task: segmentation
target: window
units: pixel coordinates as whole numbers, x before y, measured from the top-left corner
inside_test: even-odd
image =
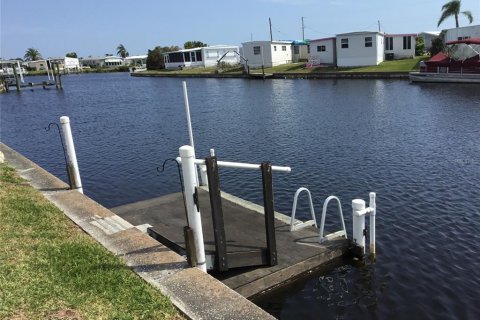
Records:
[[[190,54],[192,63],[193,62],[197,61],[196,60],[196,55],[194,51],[190,52]]]
[[[190,62],[191,60],[190,52],[187,52],[183,53],[184,57],[184,61],[186,62]]]
[[[385,50],[393,50],[393,38],[391,37],[386,37],[385,40]]]
[[[410,50],[411,48],[411,36],[404,36],[403,39],[403,49],[406,50]]]
[[[299,54],[299,46],[294,46],[294,54]]]
[[[458,37],[457,40],[460,40],[458,41],[463,40],[470,39],[470,36],[467,36],[463,37]]]
[[[195,52],[196,56],[196,61],[202,61],[202,56],[201,51],[197,51]]]
[[[307,54],[310,54],[310,45],[307,45]]]
[[[258,55],[261,54],[261,47],[259,46],[255,46],[254,45],[253,50],[254,55]]]
[[[341,48],[347,48],[349,47],[348,42],[348,38],[344,38],[342,39],[341,40]]]
[[[286,46],[282,46],[282,51],[286,51]]]
[[[277,46],[274,46],[274,51],[277,51]]]
[[[373,38],[371,37],[365,37],[365,47],[372,47],[373,45]]]
[[[324,45],[319,45],[321,46],[317,46],[317,52],[325,52],[326,50],[326,46]]]

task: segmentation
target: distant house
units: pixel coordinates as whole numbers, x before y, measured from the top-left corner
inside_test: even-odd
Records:
[[[116,56],[103,56],[101,57],[92,57],[82,58],[80,61],[82,65],[83,66],[87,66],[95,68],[101,67],[101,68],[105,67],[110,68],[118,67],[124,65],[124,61],[123,58]]]
[[[384,34],[379,32],[362,31],[362,32],[345,33],[336,35],[337,63],[337,67],[364,66],[377,65],[384,60]]]
[[[78,58],[64,57],[61,57],[57,58],[50,58],[48,59],[49,61],[57,63],[60,71],[63,71],[67,73],[70,72],[76,72],[80,71],[80,63]]]
[[[472,26],[468,26],[456,28],[442,30],[441,34],[442,40],[443,38],[444,43],[452,41],[461,40],[472,38],[480,38],[480,25],[474,25]]]
[[[405,58],[411,58],[415,57],[416,34],[384,34],[385,52],[385,59],[389,60]]]
[[[222,61],[231,64],[239,64],[240,59],[237,53],[239,52],[239,46],[222,45],[215,45],[217,46],[199,47],[200,48],[187,49],[165,53],[164,55],[165,69],[174,69],[187,67],[208,67],[215,66],[218,60],[223,57]]]
[[[252,41],[248,42],[242,43],[242,54],[248,62],[249,67],[257,68],[262,66],[267,67],[271,67],[292,62],[292,41]]]
[[[336,37],[329,37],[331,38],[316,39],[310,41],[310,48],[309,52],[308,61],[312,66],[325,65],[332,65],[336,66],[337,62],[336,45]]]
[[[433,40],[440,37],[440,32],[436,31],[426,31],[418,34],[418,37],[423,38],[425,49],[425,51],[429,51],[431,49]]]
[[[48,66],[47,65],[47,61],[45,60],[33,60],[35,61],[30,61],[26,62],[29,69],[36,71],[40,71],[47,70]]]
[[[305,40],[296,40],[291,42],[292,48],[292,61],[295,62],[305,61],[308,60],[309,50],[309,41]]]
[[[146,65],[147,55],[138,55],[134,56],[129,56],[125,58],[124,59],[124,64],[128,66],[137,66],[146,67]]]

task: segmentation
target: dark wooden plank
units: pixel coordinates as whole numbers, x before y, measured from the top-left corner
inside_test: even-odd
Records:
[[[264,203],[265,223],[266,234],[267,248],[267,255],[268,265],[273,266],[278,263],[276,246],[275,229],[274,205],[273,194],[272,167],[270,162],[263,162],[261,165],[262,176],[263,194]]]
[[[267,249],[261,248],[263,249],[240,252],[227,252],[228,263],[230,268],[246,267],[257,266],[263,266],[267,264]]]
[[[218,168],[216,156],[210,156],[205,159],[206,163],[208,180],[209,194],[212,218],[213,222],[214,239],[215,243],[216,269],[220,271],[226,271],[229,269],[227,257],[227,249],[222,204],[220,187],[219,183]]]

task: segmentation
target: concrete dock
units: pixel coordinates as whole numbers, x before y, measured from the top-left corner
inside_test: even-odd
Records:
[[[318,229],[311,227],[292,232],[289,231],[289,217],[275,211],[275,228],[278,260],[278,264],[274,266],[238,267],[229,263],[230,270],[226,272],[210,272],[214,276],[226,285],[245,297],[252,298],[265,291],[276,287],[341,258],[348,250],[348,241],[342,238],[338,238],[319,244],[319,236]],[[117,207],[109,209],[134,225],[151,224],[155,238],[171,249],[181,254],[185,253],[185,243],[183,233],[183,227],[187,225],[185,208],[183,202],[182,192],[164,196]],[[261,250],[266,247],[265,224],[263,212],[263,207],[222,192],[222,203],[224,215],[227,252],[244,252],[254,250]],[[205,248],[206,254],[214,254],[215,250],[214,238],[209,195],[207,191],[203,190],[199,193],[199,201],[203,227]]]

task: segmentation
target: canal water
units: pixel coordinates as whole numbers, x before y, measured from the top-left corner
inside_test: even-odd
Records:
[[[322,275],[314,275],[305,281],[266,296],[256,303],[281,319],[475,319],[480,318],[480,100],[480,87],[476,85],[430,84],[414,85],[402,80],[274,80],[260,81],[237,79],[187,79],[197,155],[204,158],[212,147],[220,160],[258,163],[269,159],[276,165],[292,166],[291,174],[279,173],[274,174],[275,208],[290,215],[294,191],[303,185],[312,191],[317,216],[326,197],[333,194],[341,198],[349,234],[351,234],[351,200],[356,198],[368,199],[368,192],[377,192],[377,261],[363,266],[341,265]],[[62,179],[66,180],[62,151],[57,132],[43,129],[51,122],[58,122],[61,115],[70,116],[85,193],[108,208],[179,191],[180,185],[176,167],[168,164],[163,174],[155,170],[164,160],[177,157],[179,146],[189,143],[188,138],[180,79],[158,78],[134,78],[124,73],[71,75],[63,77],[64,90],[25,90],[20,94],[13,92],[0,96],[1,140]],[[261,173],[221,168],[221,186],[225,191],[261,204]],[[327,219],[327,228],[334,231],[339,225],[333,205]],[[308,217],[306,199],[301,199],[300,217]],[[32,77],[29,81],[42,81],[40,77]]]

